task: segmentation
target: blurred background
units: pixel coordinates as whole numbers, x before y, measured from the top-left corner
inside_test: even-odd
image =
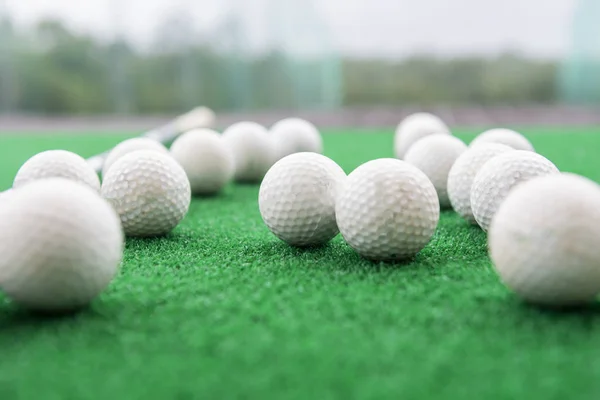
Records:
[[[309,118],[322,125],[394,126],[405,114],[421,108],[435,112],[452,124],[467,125],[511,124],[600,124],[600,0],[450,0],[82,0],[0,0],[0,125],[5,129],[51,126],[48,121],[98,121],[147,126],[169,115],[179,114],[201,104],[213,108],[222,122],[249,117],[265,123],[291,113]]]

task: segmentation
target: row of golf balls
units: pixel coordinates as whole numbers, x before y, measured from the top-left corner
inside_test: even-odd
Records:
[[[473,141],[467,150],[462,150],[455,140],[452,146],[447,127],[438,117],[425,113],[419,113],[408,118],[399,125],[396,135],[395,146],[396,156],[414,164],[426,172],[435,184],[442,204],[447,199],[454,210],[469,222],[479,224],[488,234],[488,247],[493,266],[504,283],[521,298],[529,302],[549,306],[576,306],[594,301],[600,292],[600,248],[597,244],[600,233],[600,186],[587,178],[569,173],[561,173],[550,161],[535,153],[532,145],[521,135],[508,129],[496,129],[483,133]]]
[[[255,122],[235,123],[221,134],[207,129],[187,132],[174,141],[170,149],[151,139],[137,138],[123,141],[110,152],[103,166],[102,183],[94,170],[77,154],[62,150],[45,151],[29,158],[17,172],[12,189],[0,195],[0,288],[14,302],[27,308],[42,311],[68,311],[83,307],[104,290],[116,274],[122,257],[124,237],[147,237],[167,234],[175,228],[188,212],[192,194],[206,195],[217,193],[232,179],[241,182],[260,182],[268,168],[280,157],[296,151],[322,151],[322,140],[318,131],[311,123],[298,119],[286,119],[274,125],[270,131]]]
[[[600,291],[600,247],[595,243],[600,235],[600,187],[595,182],[580,176],[560,172],[552,162],[535,152],[530,142],[519,133],[506,129],[493,129],[480,134],[469,146],[450,134],[450,129],[437,117],[425,112],[408,116],[397,128],[394,147],[397,159],[377,159],[363,164],[347,176],[335,162],[319,154],[303,153],[290,155],[278,161],[266,174],[259,191],[259,208],[265,224],[279,238],[294,246],[323,245],[341,232],[345,241],[363,257],[378,261],[405,260],[413,256],[429,243],[439,222],[440,210],[451,207],[467,221],[489,232],[490,255],[496,270],[506,285],[527,301],[547,305],[575,305],[591,301]]]

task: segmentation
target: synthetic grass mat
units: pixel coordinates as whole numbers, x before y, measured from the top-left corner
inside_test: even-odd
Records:
[[[588,399],[600,397],[600,306],[569,312],[545,311],[521,304],[500,283],[487,258],[485,233],[445,211],[433,240],[412,262],[404,264],[376,264],[361,259],[339,237],[323,248],[297,251],[274,238],[262,223],[257,205],[258,186],[232,185],[220,196],[194,200],[188,215],[175,232],[165,238],[128,240],[120,274],[89,310],[56,319],[24,313],[0,297],[0,399],[177,399],[258,398],[379,399],[384,398],[461,399],[469,397],[491,399]],[[595,130],[532,129],[525,131],[538,151],[562,169],[600,180],[600,137]],[[30,136],[0,136],[0,187],[8,188],[17,169],[29,156],[46,149],[65,148],[87,157],[104,150],[130,135]],[[326,153],[348,172],[369,159],[392,156],[392,135],[388,131],[345,131],[325,134]],[[459,137],[470,140],[475,133],[464,131]]]

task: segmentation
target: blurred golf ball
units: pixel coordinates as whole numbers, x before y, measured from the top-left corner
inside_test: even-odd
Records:
[[[37,154],[30,158],[20,167],[14,179],[13,186],[16,189],[34,181],[47,178],[64,178],[85,184],[96,191],[100,191],[100,181],[98,176],[91,166],[88,165],[85,159],[78,155],[69,151],[61,150],[49,150]]]
[[[481,143],[483,144],[470,148],[459,156],[456,160],[449,173],[447,185],[448,197],[453,209],[462,217],[472,224],[477,224],[472,212],[470,199],[473,181],[476,175],[483,166],[486,163],[496,156],[509,151],[513,151],[513,148],[502,144],[494,143]]]
[[[108,171],[115,162],[122,157],[132,152],[142,150],[152,150],[160,152],[164,154],[168,154],[168,149],[162,144],[156,140],[142,137],[128,139],[120,143],[111,150],[103,164],[102,173],[103,180]]]
[[[533,145],[521,134],[513,130],[502,128],[494,128],[486,131],[477,136],[470,144],[471,147],[484,143],[497,143],[509,146],[516,150],[535,151]]]
[[[492,221],[488,236],[490,253],[494,266],[505,285],[527,302],[548,306],[572,306],[592,302],[600,292],[600,248],[597,243],[600,236],[600,186],[584,177],[571,174],[555,174],[547,176],[535,178],[516,187],[501,205]]]
[[[170,152],[174,159],[182,166],[188,177],[192,193],[199,195],[210,195],[218,193],[233,178],[234,170],[234,164],[233,155],[221,136],[217,132],[207,129],[197,129],[185,133],[175,140],[171,146]]]
[[[468,148],[459,138],[446,134],[434,134],[426,137],[415,143],[406,153],[404,157],[405,161],[421,170],[432,182],[437,192],[441,208],[444,209],[450,207],[450,202],[447,190],[448,174],[457,158]]]
[[[450,134],[450,130],[446,124],[438,117],[432,114],[423,112],[408,115],[397,127],[394,140],[394,147],[395,157],[399,159],[404,159],[405,155],[411,146],[424,137],[438,133],[443,134]]]
[[[540,155],[531,151],[513,150],[496,156],[486,163],[477,174],[472,184],[470,201],[473,214],[478,224],[484,231],[488,230],[491,221],[499,207],[513,188],[519,184],[535,177],[559,173],[558,169],[551,161]]]
[[[0,288],[16,303],[26,308],[41,311],[70,311],[83,307],[103,291],[116,274],[122,256],[123,236],[119,219],[112,207],[94,190],[83,184],[62,178],[51,178],[37,181],[13,191],[0,207]]]
[[[231,150],[233,155],[235,168],[234,179],[239,182],[250,183],[259,183],[263,178],[268,169],[272,166],[275,160],[275,154],[273,144],[266,128],[254,122],[240,122],[232,125],[223,132],[222,137]]]
[[[107,173],[102,185],[101,194],[115,209],[119,215],[125,234],[134,237],[144,237],[165,235],[172,231],[184,217],[188,211],[191,200],[191,190],[189,181],[184,170],[170,155],[151,150],[140,150],[128,154],[117,160]]]
[[[307,246],[324,244],[340,233],[336,223],[335,210],[335,201],[346,178],[344,171],[332,160],[322,155],[315,153],[297,153],[285,157],[278,161],[269,169],[262,182],[259,194],[259,208],[264,222],[274,235],[293,246]]]
[[[403,161],[395,159],[377,159],[361,165],[348,176],[336,204],[336,217],[338,226],[342,235],[348,244],[362,256],[368,259],[386,261],[402,260],[412,257],[428,244],[436,229],[440,214],[440,208],[437,194],[433,185],[426,175],[417,168]]]
[[[14,190],[15,189],[10,189],[0,192],[0,201],[3,201],[8,199],[12,194]]]
[[[323,153],[323,141],[321,135],[316,127],[311,123],[303,119],[297,118],[288,118],[280,121],[273,125],[270,131],[270,135],[273,142],[276,158],[279,159],[291,154],[303,152]]]

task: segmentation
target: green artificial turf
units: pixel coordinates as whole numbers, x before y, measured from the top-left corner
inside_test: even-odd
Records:
[[[107,291],[87,311],[57,319],[24,313],[0,298],[0,399],[178,399],[263,398],[460,399],[596,399],[600,397],[600,307],[568,312],[546,311],[523,305],[499,283],[486,254],[486,234],[449,212],[443,213],[438,230],[430,244],[412,262],[402,265],[375,264],[361,259],[339,237],[321,249],[296,250],[280,242],[263,226],[257,206],[258,186],[231,186],[219,197],[194,200],[188,216],[174,233],[165,238],[127,241],[121,272]],[[538,151],[552,160],[561,170],[580,173],[600,182],[600,129],[525,129]],[[44,149],[63,148],[88,156],[106,149],[128,135],[24,136],[0,136],[0,188],[8,188],[19,165],[29,156]],[[348,172],[369,159],[392,156],[392,134],[386,131],[343,131],[325,134],[326,152]],[[471,139],[475,132],[462,132],[460,138]]]

